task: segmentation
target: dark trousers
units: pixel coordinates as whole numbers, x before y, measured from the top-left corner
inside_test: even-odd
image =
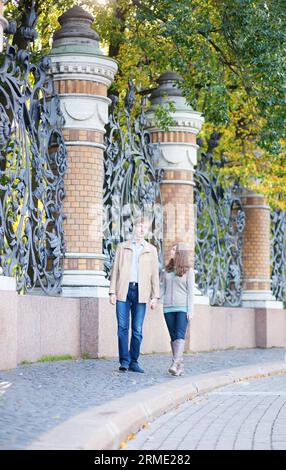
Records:
[[[177,339],[185,339],[186,330],[187,330],[188,321],[186,312],[178,311],[176,312],[169,312],[164,314],[165,319],[171,339],[173,342]]]
[[[118,335],[119,361],[122,367],[129,367],[130,364],[138,363],[138,359],[140,352],[140,348],[142,340],[142,331],[146,308],[146,303],[138,303],[138,284],[129,283],[129,287],[126,301],[116,301],[116,311],[118,326]],[[130,313],[131,311],[131,331],[130,352],[129,349],[129,335]]]

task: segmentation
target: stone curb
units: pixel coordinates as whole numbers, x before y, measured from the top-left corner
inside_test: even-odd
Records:
[[[24,449],[41,450],[45,449],[94,450],[107,450],[118,449],[121,443],[127,439],[130,434],[138,432],[144,425],[177,406],[201,394],[207,393],[217,388],[243,380],[273,375],[280,373],[286,373],[286,362],[276,362],[274,363],[260,363],[249,366],[242,366],[211,373],[207,373],[185,378],[175,378],[165,383],[152,386],[111,401],[101,406],[94,407],[72,418],[57,426],[50,431],[43,434]]]

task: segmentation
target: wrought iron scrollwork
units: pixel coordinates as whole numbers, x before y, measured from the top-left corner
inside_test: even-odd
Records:
[[[275,209],[271,211],[271,258],[272,262],[271,277],[271,290],[276,299],[283,302],[284,308],[286,307],[286,212],[279,209]]]
[[[237,306],[241,305],[242,287],[242,275],[243,271],[242,258],[243,231],[245,223],[245,216],[239,196],[239,185],[238,180],[231,186],[222,185],[219,179],[219,169],[225,165],[226,161],[223,155],[216,161],[214,154],[214,150],[219,141],[219,134],[215,131],[208,141],[208,147],[207,152],[201,152],[195,174],[196,185],[194,198],[197,210],[197,220],[195,266],[197,273],[197,284],[202,293],[209,295],[211,305],[222,305]],[[202,145],[200,138],[197,144]]]
[[[105,213],[103,231],[104,235],[103,250],[106,258],[105,263],[105,269],[108,277],[115,253],[117,243],[129,238],[132,233],[134,219],[140,214],[147,216],[151,223],[152,230],[146,237],[158,248],[159,260],[162,264],[162,210],[160,190],[160,182],[162,178],[162,170],[155,169],[160,150],[157,144],[151,144],[150,135],[145,128],[146,118],[142,107],[139,115],[134,117],[135,87],[129,80],[129,87],[125,97],[123,110],[119,105],[117,96],[111,96],[110,112],[105,141],[106,146],[104,166],[105,170],[103,203]]]
[[[0,78],[0,260],[4,275],[16,277],[18,292],[30,292],[35,286],[39,287],[47,294],[58,294],[61,290],[61,282],[63,271],[63,258],[65,249],[64,238],[62,205],[65,194],[64,189],[64,177],[67,165],[66,149],[61,128],[63,120],[58,97],[53,92],[52,77],[48,75],[51,59],[42,56],[40,63],[33,63],[28,50],[18,49],[11,45],[12,34],[16,33],[16,23],[11,21],[4,51],[1,55]],[[33,6],[27,14],[27,26],[20,31],[28,42],[35,38],[34,26],[36,20]]]

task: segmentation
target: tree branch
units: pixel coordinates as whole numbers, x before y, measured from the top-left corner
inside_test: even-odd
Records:
[[[225,64],[226,65],[231,69],[233,73],[240,77],[239,73],[233,68],[234,64],[230,62],[229,61],[226,57],[224,53],[218,45],[209,37],[203,32],[202,31],[198,31],[198,35],[199,34],[204,37],[221,56]]]

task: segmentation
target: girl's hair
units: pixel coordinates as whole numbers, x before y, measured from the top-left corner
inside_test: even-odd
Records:
[[[190,268],[191,266],[189,252],[188,250],[182,250],[177,247],[174,260],[174,270],[176,275],[180,277],[184,275]]]
[[[174,258],[170,258],[170,259],[166,266],[165,265],[165,270],[166,272],[170,272],[174,271]]]
[[[180,249],[180,244],[178,244],[176,248],[175,257],[170,259],[168,263],[165,268],[166,272],[170,272],[174,271],[176,275],[180,277],[184,275],[190,268],[191,266],[190,259],[189,250],[185,249]]]

